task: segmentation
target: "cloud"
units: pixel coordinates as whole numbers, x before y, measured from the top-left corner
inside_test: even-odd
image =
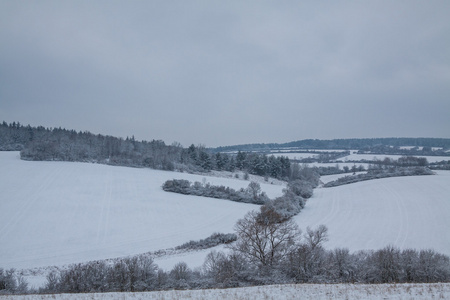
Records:
[[[211,146],[257,142],[281,142],[306,138],[325,138],[407,136],[448,137],[450,102],[450,40],[446,37],[450,31],[450,4],[446,1],[390,1],[362,2],[334,1],[330,3],[305,2],[227,1],[214,2],[190,1],[167,2],[163,1],[39,1],[2,1],[0,6],[0,115],[7,121],[17,121],[34,125],[57,126],[121,136],[135,135],[138,139],[161,139],[167,142],[178,141],[185,145],[201,143]]]

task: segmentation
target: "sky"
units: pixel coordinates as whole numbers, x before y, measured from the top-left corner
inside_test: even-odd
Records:
[[[130,1],[26,1],[0,0],[0,121],[19,122],[25,125],[66,128],[121,137],[134,136],[139,140],[163,140],[168,144],[178,142],[185,146],[202,144],[211,147],[252,143],[281,143],[304,139],[370,138],[377,137],[431,137],[450,138],[450,1],[393,1],[200,1],[168,0]]]

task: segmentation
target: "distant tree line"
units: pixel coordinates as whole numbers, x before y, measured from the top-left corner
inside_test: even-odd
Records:
[[[446,149],[450,149],[450,139],[442,138],[366,138],[364,139],[339,139],[327,140],[309,139],[278,144],[279,143],[255,144],[247,144],[230,146],[218,147],[212,150],[219,152],[230,151],[268,151],[288,148],[309,149],[332,149],[355,150],[363,150],[367,151],[372,148],[373,150],[377,147],[391,146],[399,151],[401,146],[426,147],[437,147]],[[401,153],[401,155],[411,155],[408,153]]]
[[[418,146],[410,148],[402,148],[398,146],[393,147],[388,145],[376,145],[374,146],[366,146],[362,148],[358,151],[358,154],[387,154],[409,156],[450,156],[450,153],[445,150],[450,147],[444,147],[434,150],[432,146],[428,146],[418,147]]]
[[[341,177],[336,180],[324,184],[324,187],[333,187],[353,183],[375,179],[394,177],[407,176],[430,175],[434,174],[429,168],[423,167],[395,167],[397,168],[373,169],[369,169],[367,173]]]
[[[133,136],[125,139],[100,134],[96,135],[86,131],[84,132],[59,128],[51,128],[24,126],[17,122],[9,124],[3,121],[0,125],[0,151],[21,151],[21,159],[29,160],[72,161],[101,163],[105,164],[138,167],[146,167],[156,169],[192,172],[208,172],[212,170],[225,171],[231,171],[240,170],[252,174],[280,179],[288,179],[291,175],[290,162],[287,157],[268,156],[261,154],[240,152],[236,154],[213,153],[202,145],[183,148],[178,142],[168,146],[162,140],[138,141]]]
[[[429,164],[429,168],[433,170],[450,170],[450,160],[446,161],[434,162]]]
[[[293,153],[315,153],[315,155],[311,157],[302,158],[298,159],[293,159],[291,160],[300,163],[312,163],[316,162],[321,163],[328,163],[333,162],[339,159],[340,158],[350,155],[350,151],[333,151],[327,152],[307,151],[305,152],[301,151],[297,151]]]

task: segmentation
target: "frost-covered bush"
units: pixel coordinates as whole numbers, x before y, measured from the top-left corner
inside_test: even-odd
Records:
[[[303,198],[292,193],[293,192],[286,191],[283,196],[277,198],[273,200],[267,202],[264,206],[275,211],[275,212],[281,216],[284,221],[296,215],[303,209],[305,204]]]
[[[107,264],[103,261],[97,261],[73,265],[59,273],[50,273],[47,277],[47,285],[40,291],[45,293],[54,292],[75,293],[98,292],[121,292],[146,291],[155,289],[157,286],[157,267],[149,256],[137,256],[135,257],[121,259],[112,264]]]
[[[0,295],[3,294],[23,294],[27,292],[28,290],[28,284],[24,279],[22,276],[16,274],[16,271],[13,269],[8,270],[4,270],[0,267]]]
[[[171,180],[167,180],[162,187],[164,191],[178,193],[182,194],[199,196],[223,199],[239,202],[257,204],[263,204],[270,199],[261,190],[259,184],[255,182],[250,183],[247,189],[241,189],[237,191],[231,188],[223,186],[215,186],[208,183],[204,184],[197,182],[192,183],[187,180],[179,179],[175,179]]]
[[[287,186],[286,190],[296,195],[306,199],[310,198],[313,194],[313,187],[311,183],[307,181],[301,180],[293,180],[288,183]]]
[[[233,242],[237,240],[237,235],[232,233],[228,234],[218,233],[214,233],[206,239],[202,239],[198,241],[190,241],[179,246],[178,246],[174,248],[178,250],[181,249],[205,249],[214,247],[221,244],[228,244]]]

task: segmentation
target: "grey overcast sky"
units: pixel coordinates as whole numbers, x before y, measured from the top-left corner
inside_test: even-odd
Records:
[[[144,1],[28,1],[0,0],[0,121],[65,128],[124,137],[133,135],[140,140],[160,139],[169,144],[176,141],[186,147],[193,143],[214,146],[261,142],[283,142],[311,138],[324,139],[378,137],[450,137],[450,1],[394,1],[158,1],[154,0]]]

